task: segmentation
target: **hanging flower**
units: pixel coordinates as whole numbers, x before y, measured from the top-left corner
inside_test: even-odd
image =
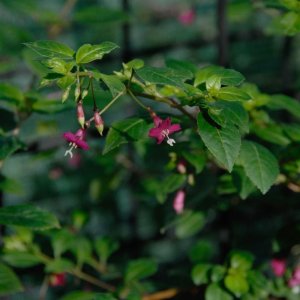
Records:
[[[97,109],[94,113],[94,118],[95,126],[101,136],[103,135],[104,125],[103,119],[102,118],[99,114],[99,112]]]
[[[183,11],[179,14],[178,19],[179,22],[184,25],[190,25],[194,22],[196,18],[196,14],[194,10],[193,9],[190,9]]]
[[[175,140],[170,138],[169,135],[173,134],[173,133],[181,130],[180,124],[171,124],[171,119],[169,118],[163,120],[160,118],[154,113],[151,114],[154,124],[154,128],[151,128],[149,132],[148,136],[154,138],[157,140],[157,144],[161,144],[166,137],[168,145],[173,146],[174,143],[175,145]]]
[[[69,154],[72,159],[73,156],[72,149],[81,148],[84,150],[88,150],[90,148],[85,140],[85,138],[86,134],[85,129],[79,129],[75,134],[71,132],[67,132],[63,134],[63,137],[69,142],[70,148],[65,152],[65,156]]]
[[[286,260],[284,259],[277,259],[275,258],[271,260],[271,267],[274,274],[278,277],[282,277],[284,274],[286,270]]]
[[[299,286],[300,286],[300,267],[297,267],[293,272],[292,276],[289,280],[288,283],[289,287],[293,288]]]
[[[184,209],[185,199],[186,194],[184,190],[183,191],[182,189],[177,192],[173,201],[173,207],[175,211],[177,214],[181,214],[182,213]]]
[[[82,128],[84,128],[85,118],[83,107],[82,101],[79,101],[77,104],[77,117],[78,121]]]

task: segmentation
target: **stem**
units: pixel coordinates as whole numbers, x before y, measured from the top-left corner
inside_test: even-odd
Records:
[[[173,297],[179,293],[178,289],[173,288],[158,292],[148,295],[142,297],[142,300],[160,300],[173,298]]]
[[[77,277],[94,285],[111,292],[113,292],[117,289],[115,287],[96,278],[81,271],[76,269],[68,272],[69,273]]]
[[[43,281],[42,285],[39,292],[39,300],[44,300],[46,299],[47,291],[49,286],[48,284],[48,280],[47,276],[46,276]]]
[[[93,108],[94,112],[97,111],[98,107],[97,109],[97,106],[94,93],[93,80],[92,76],[91,78],[90,76],[90,83],[92,94],[93,102],[94,106]]]
[[[132,99],[137,102],[138,106],[139,105],[146,110],[149,111],[149,108],[142,103],[132,92],[131,90],[128,90],[128,92]]]

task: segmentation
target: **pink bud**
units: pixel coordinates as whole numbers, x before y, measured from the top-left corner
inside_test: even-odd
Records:
[[[79,101],[77,105],[77,115],[78,121],[82,128],[84,127],[85,119],[84,111],[83,108],[82,101]]]
[[[102,117],[100,116],[98,111],[95,111],[94,116],[94,118],[95,126],[101,136],[102,136],[104,128],[104,123]]]
[[[271,262],[271,267],[275,276],[280,277],[282,277],[284,274],[286,270],[286,260],[284,259],[272,259]]]
[[[184,189],[183,191],[182,189],[177,192],[173,201],[173,207],[175,211],[177,214],[181,214],[182,213],[184,209],[185,195],[186,195]]]
[[[177,171],[181,174],[186,174],[186,165],[185,161],[182,160],[178,162],[177,167]]]
[[[66,274],[64,273],[58,273],[56,274],[52,274],[49,279],[50,283],[50,285],[54,287],[59,286],[64,286],[66,283]]]

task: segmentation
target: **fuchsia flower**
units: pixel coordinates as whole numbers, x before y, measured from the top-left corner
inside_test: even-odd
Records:
[[[173,207],[176,213],[179,214],[183,212],[184,208],[185,198],[186,194],[184,190],[183,191],[182,189],[177,192],[173,201]]]
[[[55,274],[52,274],[50,277],[50,285],[54,287],[59,286],[64,286],[66,283],[66,274],[64,273],[59,273]]]
[[[282,277],[284,274],[286,270],[286,260],[284,259],[275,259],[275,258],[271,260],[271,267],[274,274],[278,277]]]
[[[196,18],[196,14],[194,10],[193,9],[189,9],[180,13],[178,17],[178,20],[181,24],[186,25],[190,25],[194,22]]]
[[[169,138],[169,135],[173,134],[173,133],[181,130],[181,128],[179,124],[171,124],[171,119],[169,118],[163,120],[160,118],[154,113],[151,114],[154,124],[154,128],[151,128],[149,132],[149,137],[155,138],[157,140],[157,144],[161,144],[164,139],[167,138],[167,142],[171,147],[175,143],[174,139]]]
[[[70,149],[65,152],[65,156],[69,154],[72,159],[73,155],[72,150],[78,148],[76,147],[81,148],[84,150],[88,150],[90,148],[85,140],[85,138],[86,134],[85,129],[80,128],[75,134],[71,132],[67,132],[63,134],[63,137],[69,142],[70,148]]]
[[[293,288],[300,285],[300,267],[298,266],[293,272],[292,277],[289,279],[288,283],[289,287]]]

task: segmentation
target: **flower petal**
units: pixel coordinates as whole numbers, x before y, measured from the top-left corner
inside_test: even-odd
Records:
[[[148,136],[149,134],[149,137],[155,138],[159,138],[162,134],[161,135],[162,130],[159,128],[151,128],[149,131]]]
[[[168,131],[169,129],[169,134],[172,134],[173,133],[181,130],[181,128],[180,124],[174,124],[170,126],[169,125]]]
[[[77,139],[75,142],[75,143],[78,147],[83,149],[84,150],[88,150],[89,148],[89,146],[85,141]]]
[[[77,139],[76,135],[71,132],[67,132],[63,134],[64,139],[68,141],[68,142],[72,142],[72,143],[76,142],[78,138]]]

